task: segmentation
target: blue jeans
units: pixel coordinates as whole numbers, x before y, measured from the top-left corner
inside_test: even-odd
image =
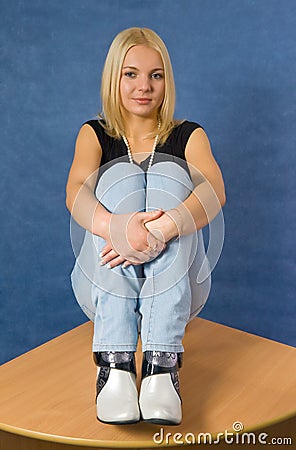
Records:
[[[131,265],[124,269],[120,265],[112,269],[99,265],[99,253],[106,243],[102,238],[86,232],[82,246],[71,276],[73,290],[82,309],[94,323],[93,351],[135,351],[140,330],[143,351],[155,350],[169,352],[183,352],[182,341],[187,323],[201,311],[208,297],[211,284],[210,272],[201,284],[196,281],[200,270],[208,270],[202,232],[200,230],[191,234],[169,242],[163,252],[153,260],[139,265]],[[160,208],[165,210],[173,208],[186,199],[192,191],[192,182],[186,170],[173,161],[165,161],[154,164],[147,174],[137,165],[124,162],[118,162],[105,171],[99,179],[96,191],[97,198],[109,211],[116,214],[150,210]]]

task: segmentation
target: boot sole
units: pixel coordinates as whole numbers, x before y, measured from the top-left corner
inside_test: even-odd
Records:
[[[181,422],[174,422],[169,420],[157,418],[153,418],[145,419],[142,418],[142,421],[145,422],[154,424],[165,425],[175,426],[180,425]]]
[[[140,422],[140,419],[135,420],[123,421],[106,421],[102,420],[97,417],[97,420],[102,423],[104,424],[117,425],[128,425],[138,423]]]

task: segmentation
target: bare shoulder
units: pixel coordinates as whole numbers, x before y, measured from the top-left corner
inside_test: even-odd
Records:
[[[208,164],[211,160],[212,164],[214,161],[214,156],[213,156],[210,142],[206,132],[205,132],[203,128],[196,128],[191,134],[186,145],[185,152],[185,157],[188,162],[192,162],[194,164],[201,164],[206,161]]]
[[[88,124],[84,124],[80,129],[77,136],[75,148],[74,162],[82,163],[86,163],[90,164],[94,169],[99,167],[102,155],[102,149],[100,143],[96,134],[93,128]]]
[[[185,156],[186,160],[189,164],[190,171],[193,179],[197,181],[197,185],[200,181],[200,176],[211,184],[217,195],[221,204],[224,205],[226,197],[223,178],[221,170],[212,152],[208,136],[202,128],[198,128],[193,131],[188,140],[185,151]]]
[[[186,145],[185,152],[185,154],[186,160],[188,156],[190,158],[196,156],[200,156],[204,155],[204,156],[208,155],[208,156],[212,155],[211,147],[209,139],[206,133],[203,128],[199,127],[194,130],[191,134]]]
[[[68,180],[68,186],[71,186],[85,183],[88,179],[87,183],[92,186],[97,176],[91,177],[91,175],[96,174],[100,166],[102,154],[101,146],[95,132],[91,126],[85,123],[80,129],[77,136],[74,156],[70,170]]]
[[[76,149],[77,147],[78,146],[86,146],[90,149],[92,149],[101,150],[101,146],[96,134],[92,126],[86,123],[87,124],[82,125],[78,133],[76,141]]]

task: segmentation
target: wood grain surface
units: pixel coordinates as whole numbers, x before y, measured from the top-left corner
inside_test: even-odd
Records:
[[[171,434],[181,433],[182,439],[189,434],[209,433],[213,436],[225,430],[234,432],[233,423],[240,422],[246,431],[252,431],[279,422],[296,414],[296,349],[285,345],[202,319],[196,318],[188,325],[184,342],[184,365],[180,372],[183,407],[183,420],[181,425],[172,427],[142,423],[120,426],[102,424],[96,420],[95,397],[96,368],[92,359],[91,345],[93,329],[92,323],[88,322],[29,352],[3,365],[0,369],[0,428],[3,432],[2,437],[9,434],[51,442],[61,445],[71,444],[72,450],[75,446],[107,448],[147,448],[176,445]],[[140,375],[141,361],[141,349],[140,344],[137,353],[137,370]],[[164,437],[160,446],[160,430]],[[158,444],[152,439],[155,434]]]

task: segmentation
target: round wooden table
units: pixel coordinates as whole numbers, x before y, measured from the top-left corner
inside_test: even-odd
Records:
[[[180,426],[161,426],[141,422],[133,425],[115,426],[103,424],[97,421],[95,407],[95,392],[96,368],[93,362],[91,348],[93,325],[88,322],[29,352],[3,365],[0,369],[0,410],[1,450],[25,449],[38,449],[133,448],[181,447],[206,439],[225,441],[225,432],[238,441],[243,433],[252,432],[296,416],[296,349],[288,346],[196,317],[188,326],[184,342],[185,351],[183,367],[180,372],[183,407],[183,420]],[[141,362],[141,351],[140,344],[137,353],[137,369],[140,374]]]

